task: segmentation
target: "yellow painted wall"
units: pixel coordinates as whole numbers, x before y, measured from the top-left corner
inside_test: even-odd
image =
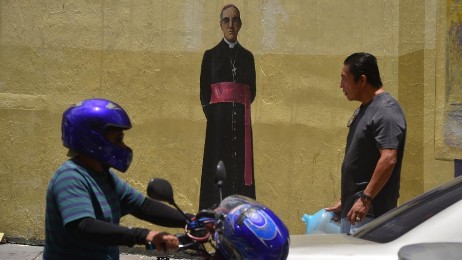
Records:
[[[222,38],[218,19],[221,8],[227,1],[170,0],[154,1],[16,1],[0,0],[0,216],[0,232],[5,232],[6,236],[40,240],[44,238],[45,193],[48,181],[54,171],[66,158],[60,139],[60,123],[62,112],[71,104],[86,98],[102,97],[114,100],[123,106],[131,116],[134,126],[126,135],[127,143],[135,150],[132,167],[122,176],[142,192],[151,177],[167,178],[173,183],[177,204],[188,212],[197,211],[205,126],[205,121],[199,101],[199,76],[202,53],[213,46]],[[240,43],[254,53],[257,73],[257,97],[252,107],[257,199],[271,208],[284,220],[293,234],[303,234],[306,226],[300,219],[304,213],[313,213],[334,203],[339,197],[340,170],[347,131],[346,123],[359,103],[347,101],[339,87],[340,73],[344,58],[353,52],[366,51],[377,56],[386,90],[399,99],[406,113],[409,125],[407,147],[402,175],[401,203],[453,177],[453,164],[449,161],[436,160],[434,151],[437,105],[440,71],[435,65],[444,50],[444,21],[437,18],[445,14],[445,0],[403,1],[286,0],[242,1],[234,2],[240,7],[243,26],[239,36]],[[128,217],[123,224],[152,226]]]

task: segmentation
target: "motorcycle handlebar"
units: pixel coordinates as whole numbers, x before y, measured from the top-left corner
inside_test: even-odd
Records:
[[[192,249],[198,251],[204,251],[202,244],[208,242],[212,233],[213,233],[215,229],[216,219],[215,220],[216,214],[213,210],[204,210],[199,213],[188,222],[185,227],[185,233],[175,234],[179,241],[179,245],[178,250]],[[155,250],[156,248],[153,243],[147,243],[145,246],[146,250]],[[165,245],[162,243],[162,251],[166,251]]]

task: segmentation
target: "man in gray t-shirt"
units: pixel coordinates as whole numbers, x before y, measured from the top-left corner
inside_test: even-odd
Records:
[[[372,55],[367,53],[354,53],[345,60],[341,75],[341,82],[340,86],[348,100],[355,100],[361,102],[360,106],[354,113],[348,124],[349,130],[342,169],[341,192],[341,200],[335,206],[326,209],[341,215],[341,233],[350,233],[391,209],[396,207],[399,196],[400,180],[400,174],[406,136],[406,120],[403,112],[398,102],[389,94],[384,91],[380,76],[376,58]]]

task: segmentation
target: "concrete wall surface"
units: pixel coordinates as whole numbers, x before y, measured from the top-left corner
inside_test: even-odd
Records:
[[[173,183],[177,205],[189,212],[197,211],[206,121],[199,102],[199,74],[203,52],[220,41],[219,14],[226,1],[180,0],[136,1],[132,0],[106,1],[97,0],[51,1],[0,0],[0,229],[6,236],[40,240],[44,239],[45,194],[48,182],[55,169],[66,159],[66,149],[62,146],[60,128],[62,112],[70,105],[87,98],[100,97],[115,101],[124,107],[131,117],[134,127],[126,133],[126,142],[134,151],[134,160],[128,172],[120,175],[136,188],[145,191],[148,180],[153,177],[167,178]],[[434,152],[438,90],[445,87],[436,80],[442,68],[435,67],[436,60],[444,54],[444,41],[446,1],[353,0],[273,0],[251,1],[239,0],[234,3],[240,8],[243,24],[239,36],[240,43],[254,53],[257,73],[257,97],[252,106],[252,114],[257,200],[274,210],[288,226],[292,234],[305,233],[305,224],[300,220],[304,213],[313,213],[336,202],[340,195],[340,169],[343,158],[348,120],[359,103],[347,101],[339,87],[342,62],[350,53],[363,51],[373,53],[378,59],[385,89],[400,101],[408,119],[408,139],[403,169],[400,204],[453,177],[453,162],[436,159]],[[123,224],[147,227],[153,226],[127,216]]]

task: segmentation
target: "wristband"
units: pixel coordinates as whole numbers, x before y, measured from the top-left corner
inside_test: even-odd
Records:
[[[360,198],[367,201],[372,201],[372,197],[363,193],[362,192]]]

